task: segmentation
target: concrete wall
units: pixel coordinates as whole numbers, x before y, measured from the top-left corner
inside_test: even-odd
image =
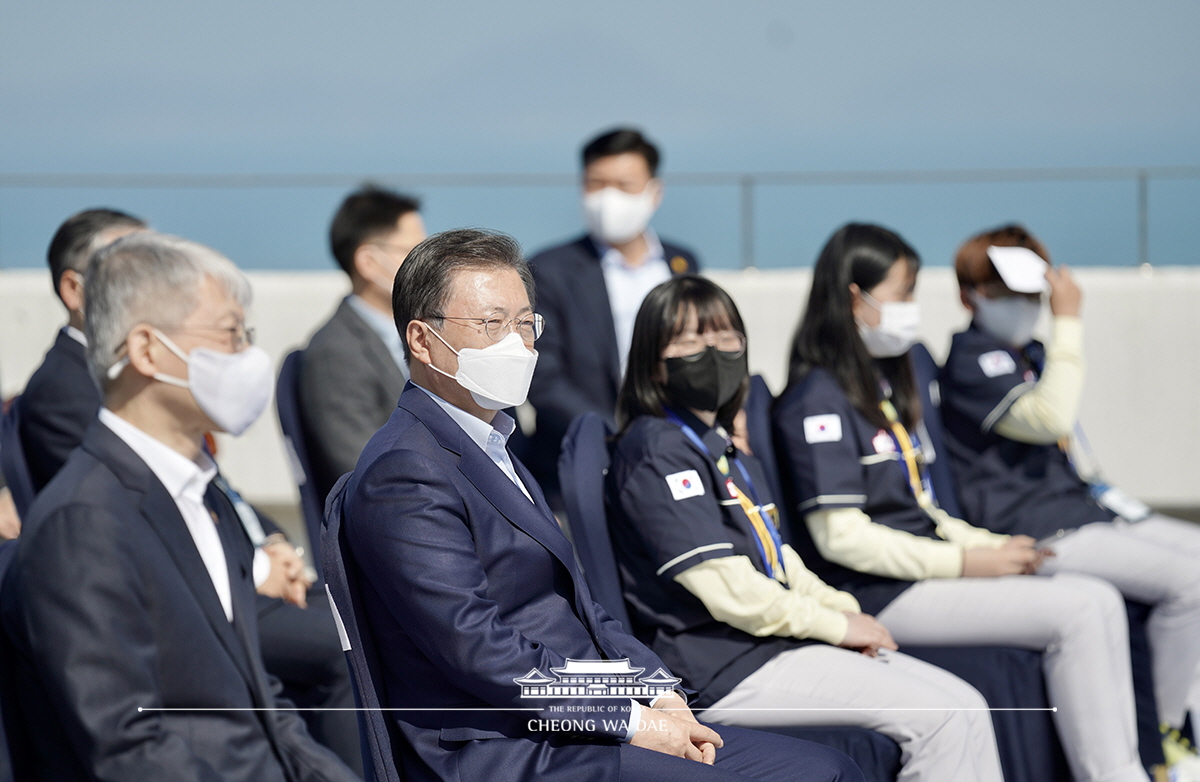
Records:
[[[1164,267],[1145,274],[1136,269],[1080,269],[1076,273],[1085,291],[1084,313],[1089,378],[1082,411],[1082,423],[1108,477],[1132,493],[1158,506],[1200,506],[1200,417],[1195,391],[1200,383],[1200,269]],[[808,271],[719,271],[710,276],[732,293],[747,323],[752,371],[762,373],[776,393],[783,387],[790,338],[808,292]],[[309,335],[330,314],[347,287],[341,274],[332,272],[251,272],[256,299],[250,321],[258,328],[259,342],[278,362],[289,349],[305,344]],[[20,391],[65,319],[43,271],[0,271],[0,383],[5,398]],[[250,500],[268,504],[292,503],[295,497],[275,415],[269,412],[240,439],[221,437],[219,459],[232,481]],[[933,268],[922,271],[917,295],[922,307],[922,335],[937,359],[943,359],[952,333],[966,324],[951,269]]]

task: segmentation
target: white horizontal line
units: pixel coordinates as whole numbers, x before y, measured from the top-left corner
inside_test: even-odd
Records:
[[[929,711],[950,712],[1057,712],[1057,707],[1003,707],[999,708],[985,707],[889,707],[875,708],[863,707],[859,708],[841,707],[752,708],[721,707],[717,708],[700,709],[698,712],[736,711],[741,712],[767,711],[774,712],[780,711],[857,712]]]
[[[138,707],[138,712],[251,712],[295,711],[310,712],[392,712],[407,711],[484,712],[545,711],[541,708],[492,708],[391,707],[369,708],[339,707],[302,707],[290,708],[268,707],[225,708],[217,707],[191,708],[175,707]],[[955,712],[1057,712],[1057,707],[1004,707],[1000,708],[982,707],[890,707],[872,708],[830,707],[730,708],[723,707],[694,710],[698,713],[707,712],[862,712],[926,711]],[[663,711],[677,711],[680,709],[666,709]]]

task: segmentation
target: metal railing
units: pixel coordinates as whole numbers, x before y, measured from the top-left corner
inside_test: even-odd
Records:
[[[741,268],[755,267],[755,206],[757,189],[763,186],[814,186],[847,185],[1034,183],[1057,183],[1091,181],[1128,182],[1136,185],[1136,239],[1138,264],[1149,265],[1149,185],[1152,180],[1200,180],[1200,166],[1101,167],[780,172],[682,172],[663,175],[667,184],[735,187],[738,191],[738,227]],[[366,180],[412,188],[429,187],[563,187],[578,183],[578,173],[451,173],[297,174],[47,173],[0,173],[0,188],[95,188],[228,189],[332,187],[351,188]]]

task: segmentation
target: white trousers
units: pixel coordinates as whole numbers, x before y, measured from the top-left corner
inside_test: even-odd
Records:
[[[699,720],[751,727],[830,725],[857,726],[876,730],[896,741],[902,752],[902,769],[897,782],[969,780],[976,782],[1003,782],[989,711],[983,697],[970,685],[946,671],[903,654],[885,650],[875,659],[860,653],[823,644],[814,644],[783,652],[738,684],[733,691],[698,716]]]
[[[1132,524],[1120,518],[1110,523],[1090,524],[1049,543],[1057,556],[1046,559],[1041,571],[1044,575],[1062,572],[1087,573],[1111,582],[1125,597],[1154,606],[1147,625],[1160,722],[1180,728],[1189,709],[1200,719],[1200,525],[1159,515]]]
[[[1120,593],[1108,583],[1085,575],[1063,574],[1052,577],[1018,576],[991,578],[932,579],[916,583],[877,615],[900,645],[981,645],[1014,646],[1043,651],[1043,667],[1050,704],[1057,708],[1054,718],[1075,782],[1146,782],[1148,777],[1138,760],[1126,614]]]

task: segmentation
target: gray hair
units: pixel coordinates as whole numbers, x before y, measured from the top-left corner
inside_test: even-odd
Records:
[[[119,358],[118,354],[134,326],[145,323],[164,330],[177,326],[199,306],[200,286],[205,277],[211,277],[245,309],[250,305],[251,291],[248,279],[231,261],[213,249],[188,240],[151,231],[129,234],[100,250],[88,265],[85,282],[87,340],[89,370],[101,388],[106,390],[110,382],[106,372]]]
[[[402,339],[411,320],[435,321],[439,328],[450,293],[450,283],[454,272],[465,269],[491,269],[510,268],[517,272],[525,287],[531,306],[535,303],[534,281],[528,264],[524,258],[519,243],[512,237],[503,233],[477,229],[456,229],[431,236],[411,250],[396,276],[393,288],[393,312],[396,325]],[[406,360],[412,360],[407,340],[403,340]]]

